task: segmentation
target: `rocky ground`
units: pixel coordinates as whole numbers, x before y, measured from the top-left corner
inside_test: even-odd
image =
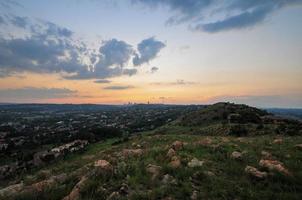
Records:
[[[301,199],[302,195],[302,136],[285,137],[268,135],[251,137],[205,136],[178,134],[159,134],[147,133],[142,135],[133,137],[127,141],[120,143],[115,139],[89,145],[85,152],[73,154],[58,162],[21,176],[15,181],[3,186],[0,190],[0,198],[5,199],[62,199],[66,200],[85,199]]]

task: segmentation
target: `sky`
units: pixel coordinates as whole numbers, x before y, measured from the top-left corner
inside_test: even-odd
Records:
[[[302,0],[145,0],[0,0],[0,102],[27,103],[70,103],[123,104],[130,102],[143,103],[190,104],[206,104],[224,101],[247,104],[259,107],[277,107],[302,108]]]

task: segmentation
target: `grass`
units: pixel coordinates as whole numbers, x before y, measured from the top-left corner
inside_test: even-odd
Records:
[[[43,170],[51,171],[51,175],[63,173],[71,174],[76,170],[98,159],[108,159],[116,169],[114,174],[109,176],[100,175],[91,177],[87,182],[81,192],[82,199],[106,199],[113,191],[119,191],[122,184],[127,184],[129,191],[129,196],[120,196],[120,199],[158,199],[169,197],[176,199],[189,199],[193,192],[196,191],[199,199],[301,199],[302,195],[302,151],[294,147],[297,144],[302,144],[302,136],[282,137],[283,144],[273,144],[272,142],[276,135],[267,135],[238,138],[229,136],[205,136],[190,134],[181,134],[191,129],[185,127],[174,132],[162,131],[164,128],[135,137],[126,142],[116,145],[112,145],[116,140],[112,139],[104,142],[89,145],[85,152],[68,156],[65,159],[22,177],[23,179],[32,176],[32,180],[26,183],[30,184],[46,177],[38,173]],[[283,162],[285,166],[294,176],[288,177],[277,173],[262,181],[252,179],[244,173],[244,168],[249,165],[262,169],[258,165],[262,150],[272,153],[273,158]],[[43,192],[42,194],[27,194],[16,199],[61,199],[69,193],[79,178],[73,177],[62,184]],[[183,150],[178,151],[177,155],[181,158],[182,166],[179,170],[170,167],[166,154],[169,147],[176,139],[188,143]],[[126,148],[134,148],[135,144],[140,144],[145,151],[144,155],[139,158],[132,158],[124,160],[116,154]],[[162,169],[159,176],[154,179],[145,171],[148,164],[160,165]],[[193,158],[206,161],[202,167],[189,168],[186,163]],[[246,152],[241,161],[231,159],[230,154],[234,151]],[[162,179],[165,174],[173,176],[177,184],[163,184]],[[204,140],[210,138],[213,146],[193,145],[197,141]],[[214,172],[214,176],[204,175],[208,171]],[[89,168],[82,172],[82,174],[89,172]],[[153,133],[163,133],[158,135]],[[44,194],[52,194],[47,196]]]

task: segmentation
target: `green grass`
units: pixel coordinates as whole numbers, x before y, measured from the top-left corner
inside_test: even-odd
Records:
[[[302,143],[302,136],[282,137],[283,144],[272,144],[275,135],[268,135],[239,138],[228,136],[205,136],[190,134],[182,134],[190,129],[182,128],[172,134],[158,130],[146,133],[141,136],[131,138],[129,141],[116,145],[112,145],[116,140],[112,139],[101,143],[91,144],[85,152],[71,155],[60,161],[23,177],[34,176],[28,184],[44,178],[38,171],[47,170],[53,175],[63,173],[71,174],[76,170],[98,159],[105,159],[110,161],[116,170],[114,174],[108,176],[100,175],[91,176],[85,185],[81,192],[82,199],[106,199],[113,191],[118,191],[122,184],[127,184],[129,188],[129,196],[123,196],[119,199],[158,199],[169,197],[176,199],[189,199],[195,189],[199,199],[301,199],[302,195],[302,151],[293,146]],[[261,169],[258,164],[262,149],[272,153],[273,158],[283,162],[285,166],[294,176],[288,177],[277,173],[273,176],[261,181],[254,180],[245,174],[244,169],[248,164]],[[56,186],[40,194],[28,194],[18,197],[18,199],[61,199],[69,193],[78,180],[77,176],[67,180],[65,184]],[[182,168],[174,169],[169,166],[169,160],[165,157],[169,147],[176,139],[188,143],[183,150],[176,152],[182,162]],[[134,148],[133,143],[141,145],[145,152],[142,157],[123,160],[116,154],[126,148]],[[158,177],[152,180],[150,175],[145,171],[148,164],[160,165],[162,169]],[[186,163],[194,157],[205,162],[202,167],[188,168]],[[164,174],[169,174],[175,178],[177,184],[162,184],[162,179]],[[230,159],[230,154],[234,151],[246,152],[241,161]],[[203,140],[209,137],[212,141],[212,146],[195,145],[196,141]],[[94,170],[90,167],[79,174],[84,175]],[[205,175],[206,171],[214,172],[214,176]],[[43,196],[50,192],[51,196]]]

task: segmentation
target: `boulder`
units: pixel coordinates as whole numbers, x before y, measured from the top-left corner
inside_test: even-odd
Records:
[[[44,165],[51,162],[55,160],[55,154],[53,152],[45,151],[41,151],[43,152],[38,152],[34,154],[33,159],[33,163],[35,166],[39,166]]]
[[[238,152],[239,151],[236,151],[232,152],[232,153],[230,157],[235,160],[242,160],[242,156],[243,158],[242,153]]]
[[[206,146],[210,146],[212,143],[212,139],[208,138],[207,138],[200,140],[194,143],[197,145]]]
[[[176,141],[172,143],[172,148],[176,151],[183,149],[184,145],[184,143],[180,141]]]
[[[299,144],[295,145],[296,148],[300,150],[302,150],[302,144]]]
[[[179,158],[177,156],[173,156],[171,159],[171,162],[168,164],[173,168],[179,168],[181,166],[181,162]]]
[[[133,157],[139,157],[143,155],[143,150],[141,149],[125,149],[122,151],[122,155],[126,158]]]
[[[257,168],[250,166],[246,166],[245,171],[247,174],[254,178],[261,179],[262,179],[266,178],[268,174],[266,173],[268,172],[262,172],[257,169]]]
[[[204,162],[205,161],[201,161],[196,158],[194,158],[188,163],[188,167],[192,168],[196,167],[200,167],[203,166]]]
[[[289,171],[284,167],[283,163],[279,162],[281,161],[273,160],[269,160],[261,159],[259,162],[259,164],[260,166],[265,168],[269,170],[270,171],[277,171],[285,175],[290,175]]]
[[[130,192],[129,191],[128,192],[129,188],[127,184],[123,183],[120,188],[119,193],[122,195],[126,195]]]
[[[150,174],[152,175],[152,180],[156,179],[159,175],[162,168],[159,166],[150,164],[146,167],[146,171]]]
[[[172,148],[171,147],[168,151],[166,156],[171,159],[173,156],[176,156],[176,153],[174,149]]]
[[[272,157],[271,153],[268,152],[263,150],[262,152],[261,150],[261,154],[262,158],[268,159],[272,158]]]
[[[165,174],[163,177],[162,182],[164,185],[173,184],[173,185],[177,184],[177,183],[176,179],[172,176],[168,174]]]
[[[99,169],[106,170],[112,170],[112,166],[108,161],[104,160],[98,160],[94,162],[94,167],[101,168]]]
[[[118,192],[114,191],[116,192],[112,192],[106,200],[116,200],[120,199],[120,195],[119,192]]]
[[[283,143],[283,139],[279,138],[278,139],[274,139],[273,142],[273,144],[282,144]]]

